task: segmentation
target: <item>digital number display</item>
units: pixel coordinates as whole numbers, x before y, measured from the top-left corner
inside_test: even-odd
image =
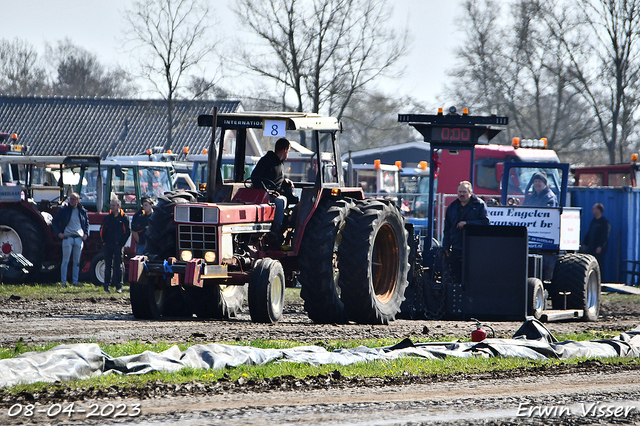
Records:
[[[449,127],[433,127],[431,135],[432,135],[431,140],[433,142],[450,142],[469,143],[469,144],[473,143],[473,134],[471,128]]]

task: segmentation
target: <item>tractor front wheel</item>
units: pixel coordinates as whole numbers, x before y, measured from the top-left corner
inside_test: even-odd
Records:
[[[285,282],[284,271],[279,261],[268,258],[263,258],[256,262],[250,277],[248,297],[249,309],[252,321],[259,323],[275,323],[281,318],[284,305],[284,298]]]
[[[138,319],[158,319],[162,316],[165,295],[164,294],[164,280],[160,277],[148,277],[142,276],[141,281],[130,284],[130,299],[134,317]]]

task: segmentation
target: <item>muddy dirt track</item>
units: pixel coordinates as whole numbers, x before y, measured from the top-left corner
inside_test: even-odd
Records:
[[[10,396],[0,391],[0,424],[193,424],[378,424],[382,425],[411,424],[640,424],[640,366],[612,367],[592,360],[574,367],[560,366],[553,369],[532,369],[503,373],[460,375],[449,377],[405,377],[382,379],[344,378],[337,372],[301,380],[287,377],[238,383],[221,381],[212,385],[193,383],[180,386],[152,383],[144,389],[71,390],[63,386],[46,394]],[[307,318],[300,303],[287,304],[282,322],[274,325],[252,324],[247,312],[230,321],[167,318],[161,321],[140,321],[133,318],[128,298],[104,295],[87,300],[31,300],[8,298],[0,301],[1,346],[10,347],[20,340],[29,345],[50,342],[123,342],[136,339],[142,342],[177,342],[248,341],[254,339],[282,339],[321,344],[328,339],[394,339],[445,336],[452,339],[468,336],[473,327],[471,322],[398,320],[387,326],[355,325],[315,325]],[[604,302],[599,322],[548,323],[547,327],[555,334],[593,330],[608,331],[612,336],[640,325],[640,310],[633,304],[618,303],[610,305]],[[103,414],[91,417],[78,413],[70,418],[43,414],[57,403],[64,407],[73,402],[78,407],[101,409]],[[38,416],[8,415],[10,407],[16,404],[34,403],[45,410]],[[499,337],[510,337],[520,326],[520,322],[490,322]],[[115,418],[107,415],[109,404],[119,405],[125,416]]]

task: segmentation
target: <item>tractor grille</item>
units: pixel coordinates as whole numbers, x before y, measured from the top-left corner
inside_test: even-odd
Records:
[[[206,251],[214,251],[217,255],[217,227],[213,225],[187,224],[178,224],[178,247],[179,251],[186,250],[192,251],[194,258],[203,258]]]

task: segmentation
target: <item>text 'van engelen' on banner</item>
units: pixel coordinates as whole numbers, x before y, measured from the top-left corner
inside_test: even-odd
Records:
[[[487,208],[491,225],[500,226],[526,226],[529,237],[529,244],[530,248],[552,248],[552,246],[558,247],[560,242],[560,210],[552,208],[510,207],[506,206],[488,206]]]

